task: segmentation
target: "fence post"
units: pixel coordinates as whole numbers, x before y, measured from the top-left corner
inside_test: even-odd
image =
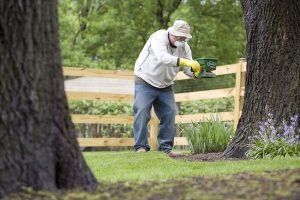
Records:
[[[155,113],[153,107],[151,111],[151,115],[150,132],[150,145],[152,149],[156,149],[158,144],[157,138],[158,132],[159,121]]]
[[[241,95],[242,77],[242,71],[243,63],[245,62],[245,58],[240,58],[239,63],[237,66],[236,71],[236,79],[235,90],[234,113],[234,130],[236,130],[240,116],[241,104]]]

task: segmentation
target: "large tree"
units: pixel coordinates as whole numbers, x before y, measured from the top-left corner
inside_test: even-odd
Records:
[[[300,113],[300,1],[296,0],[277,1],[277,0],[256,1],[248,0],[241,0],[245,20],[247,37],[247,67],[245,87],[244,103],[241,116],[234,139],[223,155],[225,157],[243,157],[247,148],[247,144],[250,144],[249,138],[258,134],[258,125],[259,121],[264,121],[269,113],[274,114],[274,119],[277,123],[281,123],[283,119],[287,120],[292,116]]]
[[[36,189],[55,191],[62,188],[68,189],[78,187],[89,189],[95,189],[98,185],[97,181],[89,169],[82,155],[76,139],[76,133],[69,114],[66,96],[64,90],[64,86],[60,55],[56,1],[32,0],[12,0],[8,1],[0,1],[0,130],[0,198],[10,193],[21,191],[23,187],[29,187]]]

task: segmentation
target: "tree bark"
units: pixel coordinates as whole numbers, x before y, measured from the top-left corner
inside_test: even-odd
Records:
[[[10,193],[22,191],[22,187],[30,187],[37,190],[55,191],[59,189],[77,188],[78,187],[93,190],[99,185],[97,181],[88,167],[81,153],[76,137],[75,129],[70,117],[65,93],[59,46],[58,23],[56,6],[57,2],[38,0],[34,1],[22,0],[0,1],[0,122],[0,198]]]
[[[247,66],[244,101],[241,118],[240,118],[235,137],[223,154],[224,158],[233,157],[244,157],[250,142],[249,138],[258,134],[258,121],[265,121],[268,113],[273,113],[275,122],[281,123],[283,119],[287,120],[292,116],[300,113],[300,16],[300,1],[296,0],[277,1],[275,0],[257,1],[247,0],[241,0],[245,21],[247,37]]]

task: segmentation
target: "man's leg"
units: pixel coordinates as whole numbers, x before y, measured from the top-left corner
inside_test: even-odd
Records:
[[[148,130],[147,126],[151,117],[150,113],[154,99],[155,101],[156,95],[153,89],[148,86],[141,84],[135,83],[135,96],[133,108],[134,112],[134,122],[133,126],[134,136],[135,140],[134,149],[137,150],[140,148],[146,149],[147,151],[151,149],[148,143]]]
[[[158,137],[158,150],[164,151],[167,153],[171,151],[173,147],[174,142],[175,130],[175,116],[177,112],[173,90],[171,85],[170,88],[160,91],[160,94],[159,94],[157,99],[155,100],[153,105],[154,107],[155,112],[157,116],[160,121]]]

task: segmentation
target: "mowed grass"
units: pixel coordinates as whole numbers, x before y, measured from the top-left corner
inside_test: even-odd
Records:
[[[122,151],[118,152],[84,152],[83,154],[89,166],[98,180],[101,182],[112,182],[123,181],[130,182],[132,181],[137,182],[141,182],[153,180],[160,181],[166,181],[166,180],[205,175],[218,175],[231,174],[241,172],[260,172],[270,170],[289,169],[300,168],[300,158],[286,158],[268,159],[250,160],[228,161],[205,162],[180,160],[175,160],[169,157],[165,153],[154,151],[143,153],[137,153],[130,151]]]

